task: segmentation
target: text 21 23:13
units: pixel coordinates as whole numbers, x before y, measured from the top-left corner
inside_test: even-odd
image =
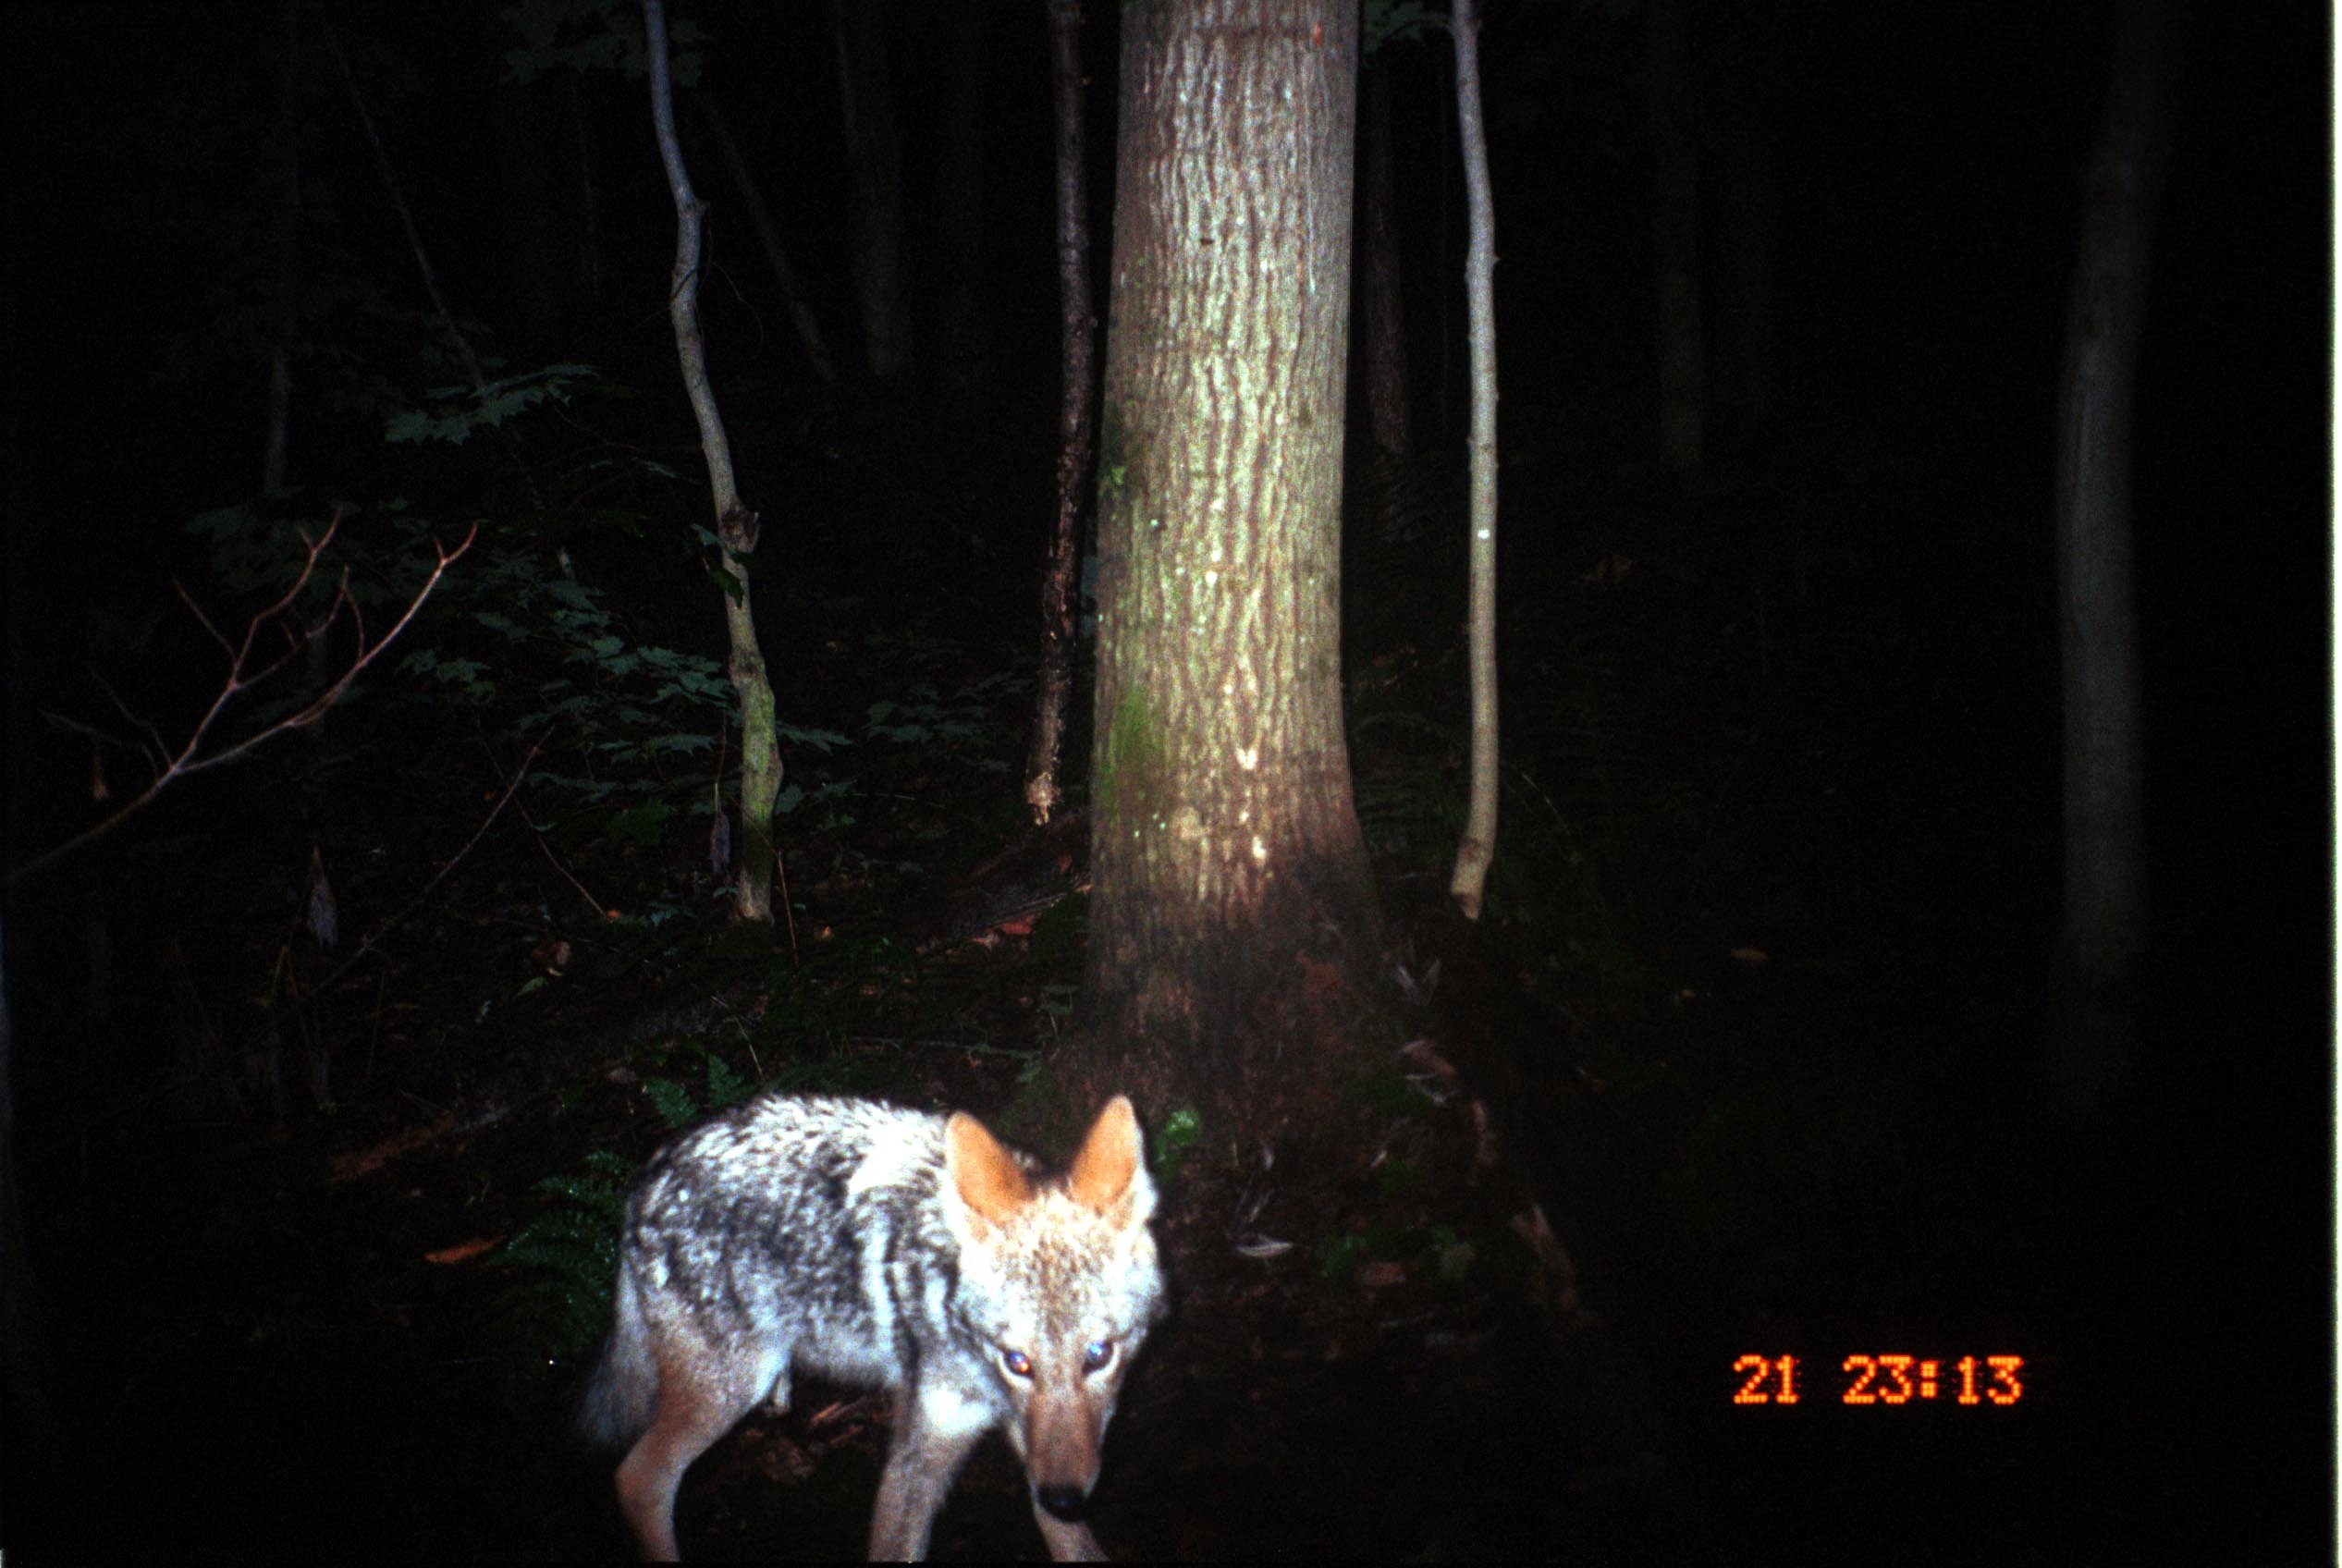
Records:
[[[2014,1355],[1963,1356],[1953,1362],[1898,1354],[1848,1355],[1840,1369],[1851,1379],[1840,1392],[1840,1403],[1850,1405],[1900,1406],[1919,1403],[1945,1403],[1966,1406],[2002,1407],[2016,1405],[2024,1395],[2024,1358]],[[1732,1370],[1743,1379],[1732,1401],[1736,1405],[1794,1405],[1801,1403],[1805,1362],[1798,1356],[1745,1354],[1735,1360]]]

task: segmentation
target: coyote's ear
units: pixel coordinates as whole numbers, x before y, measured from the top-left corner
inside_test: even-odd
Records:
[[[992,1225],[1003,1224],[1031,1199],[1031,1188],[1024,1170],[1014,1156],[975,1118],[964,1113],[953,1113],[945,1130],[945,1170],[947,1182],[966,1207]]]
[[[1073,1161],[1068,1177],[1068,1189],[1077,1204],[1103,1215],[1135,1195],[1142,1199],[1141,1207],[1151,1212],[1153,1190],[1141,1164],[1140,1129],[1129,1097],[1118,1095],[1103,1108]],[[1134,1194],[1134,1187],[1144,1188],[1143,1193]]]

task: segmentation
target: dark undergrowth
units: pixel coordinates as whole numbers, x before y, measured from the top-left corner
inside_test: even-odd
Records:
[[[1704,534],[1661,529],[1626,495],[1554,499],[1580,543],[1507,560],[1503,841],[1473,976],[1431,974],[1416,913],[1434,905],[1462,815],[1463,669],[1441,544],[1399,538],[1355,552],[1351,716],[1358,803],[1397,925],[1423,1041],[1389,1060],[1380,1141],[1338,1170],[1229,1160],[1182,1106],[1145,1106],[1176,1310],[1124,1392],[1097,1513],[1100,1537],[1129,1556],[1568,1557],[1598,1561],[2039,1561],[2089,1540],[2108,1559],[2184,1526],[2184,1460],[2141,1464],[2136,1434],[2201,1380],[2123,1381],[2143,1335],[2104,1305],[2157,1290],[2208,1323],[2217,1291],[2162,1277],[2147,1214],[2185,1183],[2150,1182],[2124,1137],[2054,1137],[2033,1109],[2047,880],[2051,788],[2038,759],[1998,753],[1968,706],[2020,652],[1886,611],[1916,602],[1839,540],[1884,498],[1808,488],[1716,500]],[[864,1094],[979,1110],[1013,1139],[1056,1154],[1086,1116],[1050,1087],[1082,962],[1079,878],[965,932],[966,875],[1015,839],[1026,704],[1023,562],[1001,559],[963,473],[832,441],[806,456],[805,515],[767,526],[766,648],[792,730],[783,832],[790,919],[771,932],[730,925],[715,862],[717,785],[737,753],[704,628],[639,583],[699,570],[686,531],[583,505],[487,541],[469,580],[449,582],[395,673],[236,778],[195,782],[43,888],[36,915],[13,925],[23,1160],[42,1354],[4,1522],[24,1562],[120,1556],[621,1558],[607,1457],[575,1445],[568,1411],[606,1317],[616,1210],[640,1160],[674,1129],[758,1087]],[[864,1539],[885,1433],[882,1399],[813,1387],[787,1417],[754,1416],[694,1471],[679,1511],[685,1550],[708,1557],[851,1556]],[[988,1445],[940,1520],[937,1556],[1037,1554],[1015,1462]],[[394,594],[427,526],[387,506],[349,525],[362,574]],[[2251,1538],[2280,1546],[2303,1521],[2268,1513]]]

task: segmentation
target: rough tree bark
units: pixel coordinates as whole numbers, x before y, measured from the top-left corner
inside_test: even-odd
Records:
[[[1349,0],[1153,0],[1124,10],[1113,271],[1100,450],[1101,600],[1094,775],[1094,891],[1084,1015],[1092,1048],[1069,1072],[1079,1091],[1130,1085],[1152,1106],[1196,1106],[1208,1135],[1240,1141],[1324,1130],[1368,1030],[1365,962],[1379,949],[1380,925],[1352,798],[1341,704],[1339,539],[1358,10]]]
[[[1071,701],[1075,638],[1074,591],[1079,564],[1083,488],[1089,476],[1093,453],[1097,328],[1088,261],[1090,245],[1082,85],[1079,0],[1047,0],[1055,102],[1057,247],[1059,255],[1062,374],[1055,519],[1042,593],[1043,651],[1024,793],[1037,823],[1045,826],[1062,796],[1059,775]]]
[[[674,125],[667,31],[662,0],[644,0],[645,31],[656,135],[678,216],[678,244],[670,288],[669,311],[683,384],[699,427],[725,567],[725,609],[730,653],[729,673],[742,706],[742,773],[739,799],[740,821],[739,913],[742,919],[771,921],[775,855],[771,812],[781,783],[776,704],[755,631],[746,557],[758,541],[757,517],[743,507],[738,496],[728,438],[705,370],[705,345],[696,311],[705,208],[691,185]]]
[[[2132,567],[2130,426],[2170,77],[2175,64],[2173,6],[2163,0],[2136,0],[2119,10],[2111,87],[2090,175],[2061,381],[2055,497],[2064,727],[2064,887],[2050,1060],[2052,1096],[2069,1109],[2090,1110],[2118,1090],[2128,1072],[2136,1024],[2134,987],[2148,933],[2142,821],[2142,705]]]

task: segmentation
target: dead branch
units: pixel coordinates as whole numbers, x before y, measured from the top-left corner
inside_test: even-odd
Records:
[[[149,804],[173,781],[240,758],[272,738],[313,726],[344,696],[352,683],[405,630],[448,569],[476,541],[477,522],[452,552],[434,543],[436,563],[396,622],[377,640],[368,643],[362,617],[349,594],[346,570],[324,614],[307,626],[292,621],[292,606],[315,573],[320,557],[338,529],[339,510],[316,540],[300,533],[306,557],[292,584],[275,601],[250,618],[239,643],[231,645],[184,589],[174,583],[198,622],[228,655],[229,668],[221,688],[174,754],[153,725],[135,716],[102,679],[99,682],[125,719],[146,733],[142,742],[125,740],[81,722],[44,711],[43,717],[58,728],[145,755],[155,775],[136,797],[87,829],[8,873],[0,886],[11,887],[104,836]],[[235,743],[206,753],[202,746],[233,698],[270,680],[332,626],[347,607],[358,636],[358,651],[346,670],[301,708]],[[288,641],[283,653],[254,668],[254,648],[265,627],[274,626]]]

